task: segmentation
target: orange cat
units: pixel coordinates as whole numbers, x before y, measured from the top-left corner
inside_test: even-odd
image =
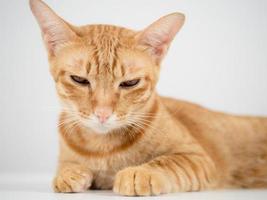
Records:
[[[48,53],[51,73],[55,81],[57,92],[62,104],[62,110],[59,122],[60,144],[60,152],[58,170],[53,183],[55,192],[82,192],[90,188],[111,189],[115,192],[122,195],[155,195],[172,192],[195,191],[217,188],[230,188],[241,187],[246,188],[267,187],[267,118],[233,116],[208,110],[198,105],[159,96],[155,91],[160,69],[160,64],[172,40],[184,23],[184,14],[174,13],[163,17],[142,31],[135,31],[120,27],[108,25],[90,25],[79,27],[71,25],[59,17],[45,4],[39,0],[30,0],[31,8],[41,28],[43,37]]]

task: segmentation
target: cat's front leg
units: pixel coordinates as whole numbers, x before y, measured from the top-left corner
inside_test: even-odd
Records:
[[[53,181],[53,188],[55,192],[62,192],[66,193],[71,192],[81,192],[85,191],[91,186],[93,179],[93,174],[90,169],[82,165],[70,162],[63,162],[59,164],[58,170],[56,176]]]
[[[160,194],[174,192],[196,191],[200,190],[209,189],[215,186],[217,181],[217,177],[216,170],[215,166],[213,162],[209,157],[205,155],[193,154],[175,154],[167,156],[161,156],[151,161],[140,166],[134,167],[130,167],[122,170],[118,172],[115,178],[113,189],[116,193],[123,195],[132,196],[136,195],[137,196],[158,195]]]

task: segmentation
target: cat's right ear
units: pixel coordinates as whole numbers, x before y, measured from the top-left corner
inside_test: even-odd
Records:
[[[32,12],[36,18],[41,30],[42,34],[49,56],[54,56],[59,48],[67,42],[75,39],[78,37],[75,32],[71,29],[70,25],[61,18],[54,13],[53,10],[42,1],[40,0],[30,0],[30,5]]]

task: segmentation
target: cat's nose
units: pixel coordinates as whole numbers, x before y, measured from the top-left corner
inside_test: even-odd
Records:
[[[94,112],[100,123],[103,124],[107,121],[112,114],[112,109],[108,107],[99,107],[95,109],[95,112]]]

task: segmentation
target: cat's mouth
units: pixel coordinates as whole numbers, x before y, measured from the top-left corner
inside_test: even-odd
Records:
[[[122,127],[123,126],[123,122],[119,119],[118,118],[115,114],[114,114],[110,116],[108,120],[104,122],[100,122],[98,118],[94,115],[91,115],[87,117],[85,116],[80,116],[80,119],[82,123],[85,127],[90,129],[97,133],[102,134],[106,134]]]

